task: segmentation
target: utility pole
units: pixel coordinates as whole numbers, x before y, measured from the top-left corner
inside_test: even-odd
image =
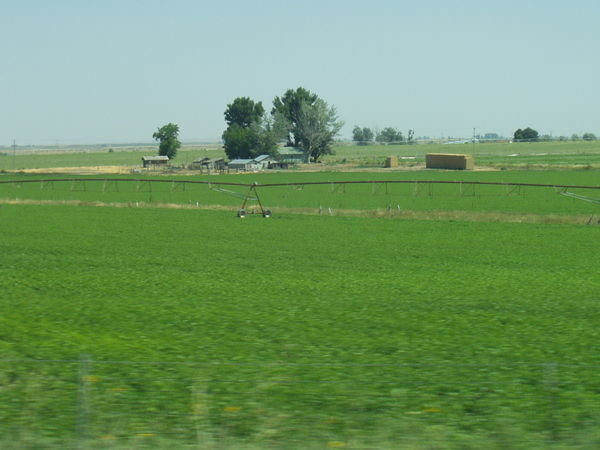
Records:
[[[16,170],[16,162],[15,158],[16,148],[16,139],[13,139],[13,170]]]

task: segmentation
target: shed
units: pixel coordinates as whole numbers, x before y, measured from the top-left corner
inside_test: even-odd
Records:
[[[306,157],[304,153],[300,150],[294,147],[282,147],[277,149],[278,155],[277,160],[270,163],[269,168],[288,168],[289,166],[306,162]]]
[[[206,162],[210,160],[210,158],[206,157],[196,159],[189,164],[189,168],[198,170],[203,168],[205,166]]]
[[[259,170],[269,168],[270,164],[274,161],[272,157],[271,156],[266,154],[262,154],[254,158],[254,163],[255,161],[257,167]]]
[[[426,168],[448,169],[461,170],[474,170],[474,160],[472,156],[473,155],[459,154],[428,153],[430,154],[426,154]]]
[[[224,158],[214,158],[205,157],[194,160],[188,168],[198,170],[206,170],[210,172],[212,170],[223,170],[225,166],[225,162]]]
[[[168,164],[169,158],[170,157],[161,155],[159,156],[146,156],[142,157],[142,166],[145,168],[154,167],[165,166]]]
[[[306,159],[305,153],[299,149],[295,147],[283,147],[278,149],[279,157],[279,162],[291,164],[304,163]]]
[[[234,169],[240,171],[245,171],[254,170],[256,162],[252,159],[236,159],[229,162],[228,165],[229,169]]]

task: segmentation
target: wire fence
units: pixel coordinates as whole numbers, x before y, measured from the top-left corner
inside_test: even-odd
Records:
[[[457,446],[490,444],[503,445],[519,442],[598,445],[600,439],[600,366],[549,363],[531,364],[351,364],[315,364],[167,361],[151,362],[119,361],[99,361],[85,355],[77,360],[0,360],[0,445],[96,448],[122,446],[146,447],[169,446],[196,448],[233,448],[242,443],[259,448],[311,448],[336,447],[355,448],[406,447],[418,442],[443,442]]]

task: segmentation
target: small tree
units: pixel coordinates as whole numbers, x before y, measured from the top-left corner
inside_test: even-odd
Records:
[[[403,142],[404,138],[401,132],[394,128],[390,127],[386,127],[377,134],[376,139],[377,142],[386,143],[390,144],[391,143],[396,143]]]
[[[587,132],[582,135],[582,139],[585,141],[593,141],[597,139],[594,133]]]
[[[359,144],[364,141],[363,135],[363,131],[361,127],[357,126],[356,125],[353,129],[353,141],[357,142]]]
[[[373,131],[369,128],[365,127],[362,128],[356,125],[353,130],[353,140],[359,145],[366,145],[373,140],[374,135]]]
[[[367,144],[373,141],[374,135],[373,131],[369,128],[365,127],[363,129],[363,139],[365,143],[366,144]]]
[[[163,156],[167,156],[170,160],[175,158],[177,151],[181,146],[181,143],[178,138],[179,128],[177,124],[169,123],[161,127],[152,135],[154,139],[159,142],[159,155]]]

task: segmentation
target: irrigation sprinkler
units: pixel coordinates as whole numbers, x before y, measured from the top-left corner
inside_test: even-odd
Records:
[[[265,218],[270,218],[272,214],[271,210],[264,208],[259,196],[258,192],[256,188],[260,185],[256,182],[249,186],[249,189],[246,194],[243,194],[226,189],[223,188],[218,185],[215,186],[209,185],[210,189],[216,192],[219,192],[243,199],[243,203],[237,213],[237,218],[245,218],[247,214],[247,210],[246,210],[248,202],[253,201],[257,202],[260,210],[260,214]]]
[[[246,207],[248,201],[257,201],[261,213],[264,218],[271,218],[272,213],[269,209],[265,210],[259,196],[257,189],[258,183],[254,182],[250,187],[242,204],[240,211],[243,211]]]
[[[27,184],[38,183],[41,190],[49,189],[53,190],[56,183],[70,183],[70,191],[87,191],[90,184],[101,182],[101,191],[105,192],[110,190],[119,191],[118,185],[125,182],[134,183],[135,192],[153,192],[153,184],[170,183],[172,192],[179,190],[186,191],[186,184],[199,184],[208,185],[209,189],[242,199],[242,204],[236,216],[241,218],[251,214],[259,213],[265,218],[272,218],[272,211],[265,208],[259,195],[258,188],[287,187],[297,190],[303,190],[306,186],[329,185],[332,192],[346,192],[346,185],[370,185],[372,193],[376,193],[383,189],[388,194],[388,184],[396,185],[403,184],[413,186],[413,196],[425,195],[433,196],[435,186],[442,185],[457,185],[460,196],[476,195],[476,187],[481,186],[496,186],[505,187],[507,195],[521,195],[524,187],[554,188],[555,192],[563,196],[600,205],[600,198],[575,193],[569,190],[600,191],[600,185],[567,185],[532,183],[481,181],[415,180],[386,180],[318,181],[283,183],[272,183],[260,184],[256,182],[252,184],[228,182],[217,182],[198,180],[143,179],[135,178],[53,178],[51,179],[16,179],[0,180],[0,186],[7,185],[18,189]],[[229,186],[237,188],[246,188],[247,192],[235,192],[224,188]],[[258,202],[257,210],[248,211],[247,207],[250,202]],[[318,213],[322,214],[329,211],[319,202]],[[152,194],[150,194],[149,202],[152,202]],[[400,206],[396,205],[396,209],[400,210]]]
[[[600,204],[600,199],[598,198],[594,198],[578,194],[573,193],[565,190],[566,191],[559,192],[561,195],[581,200],[592,203],[599,204]]]

